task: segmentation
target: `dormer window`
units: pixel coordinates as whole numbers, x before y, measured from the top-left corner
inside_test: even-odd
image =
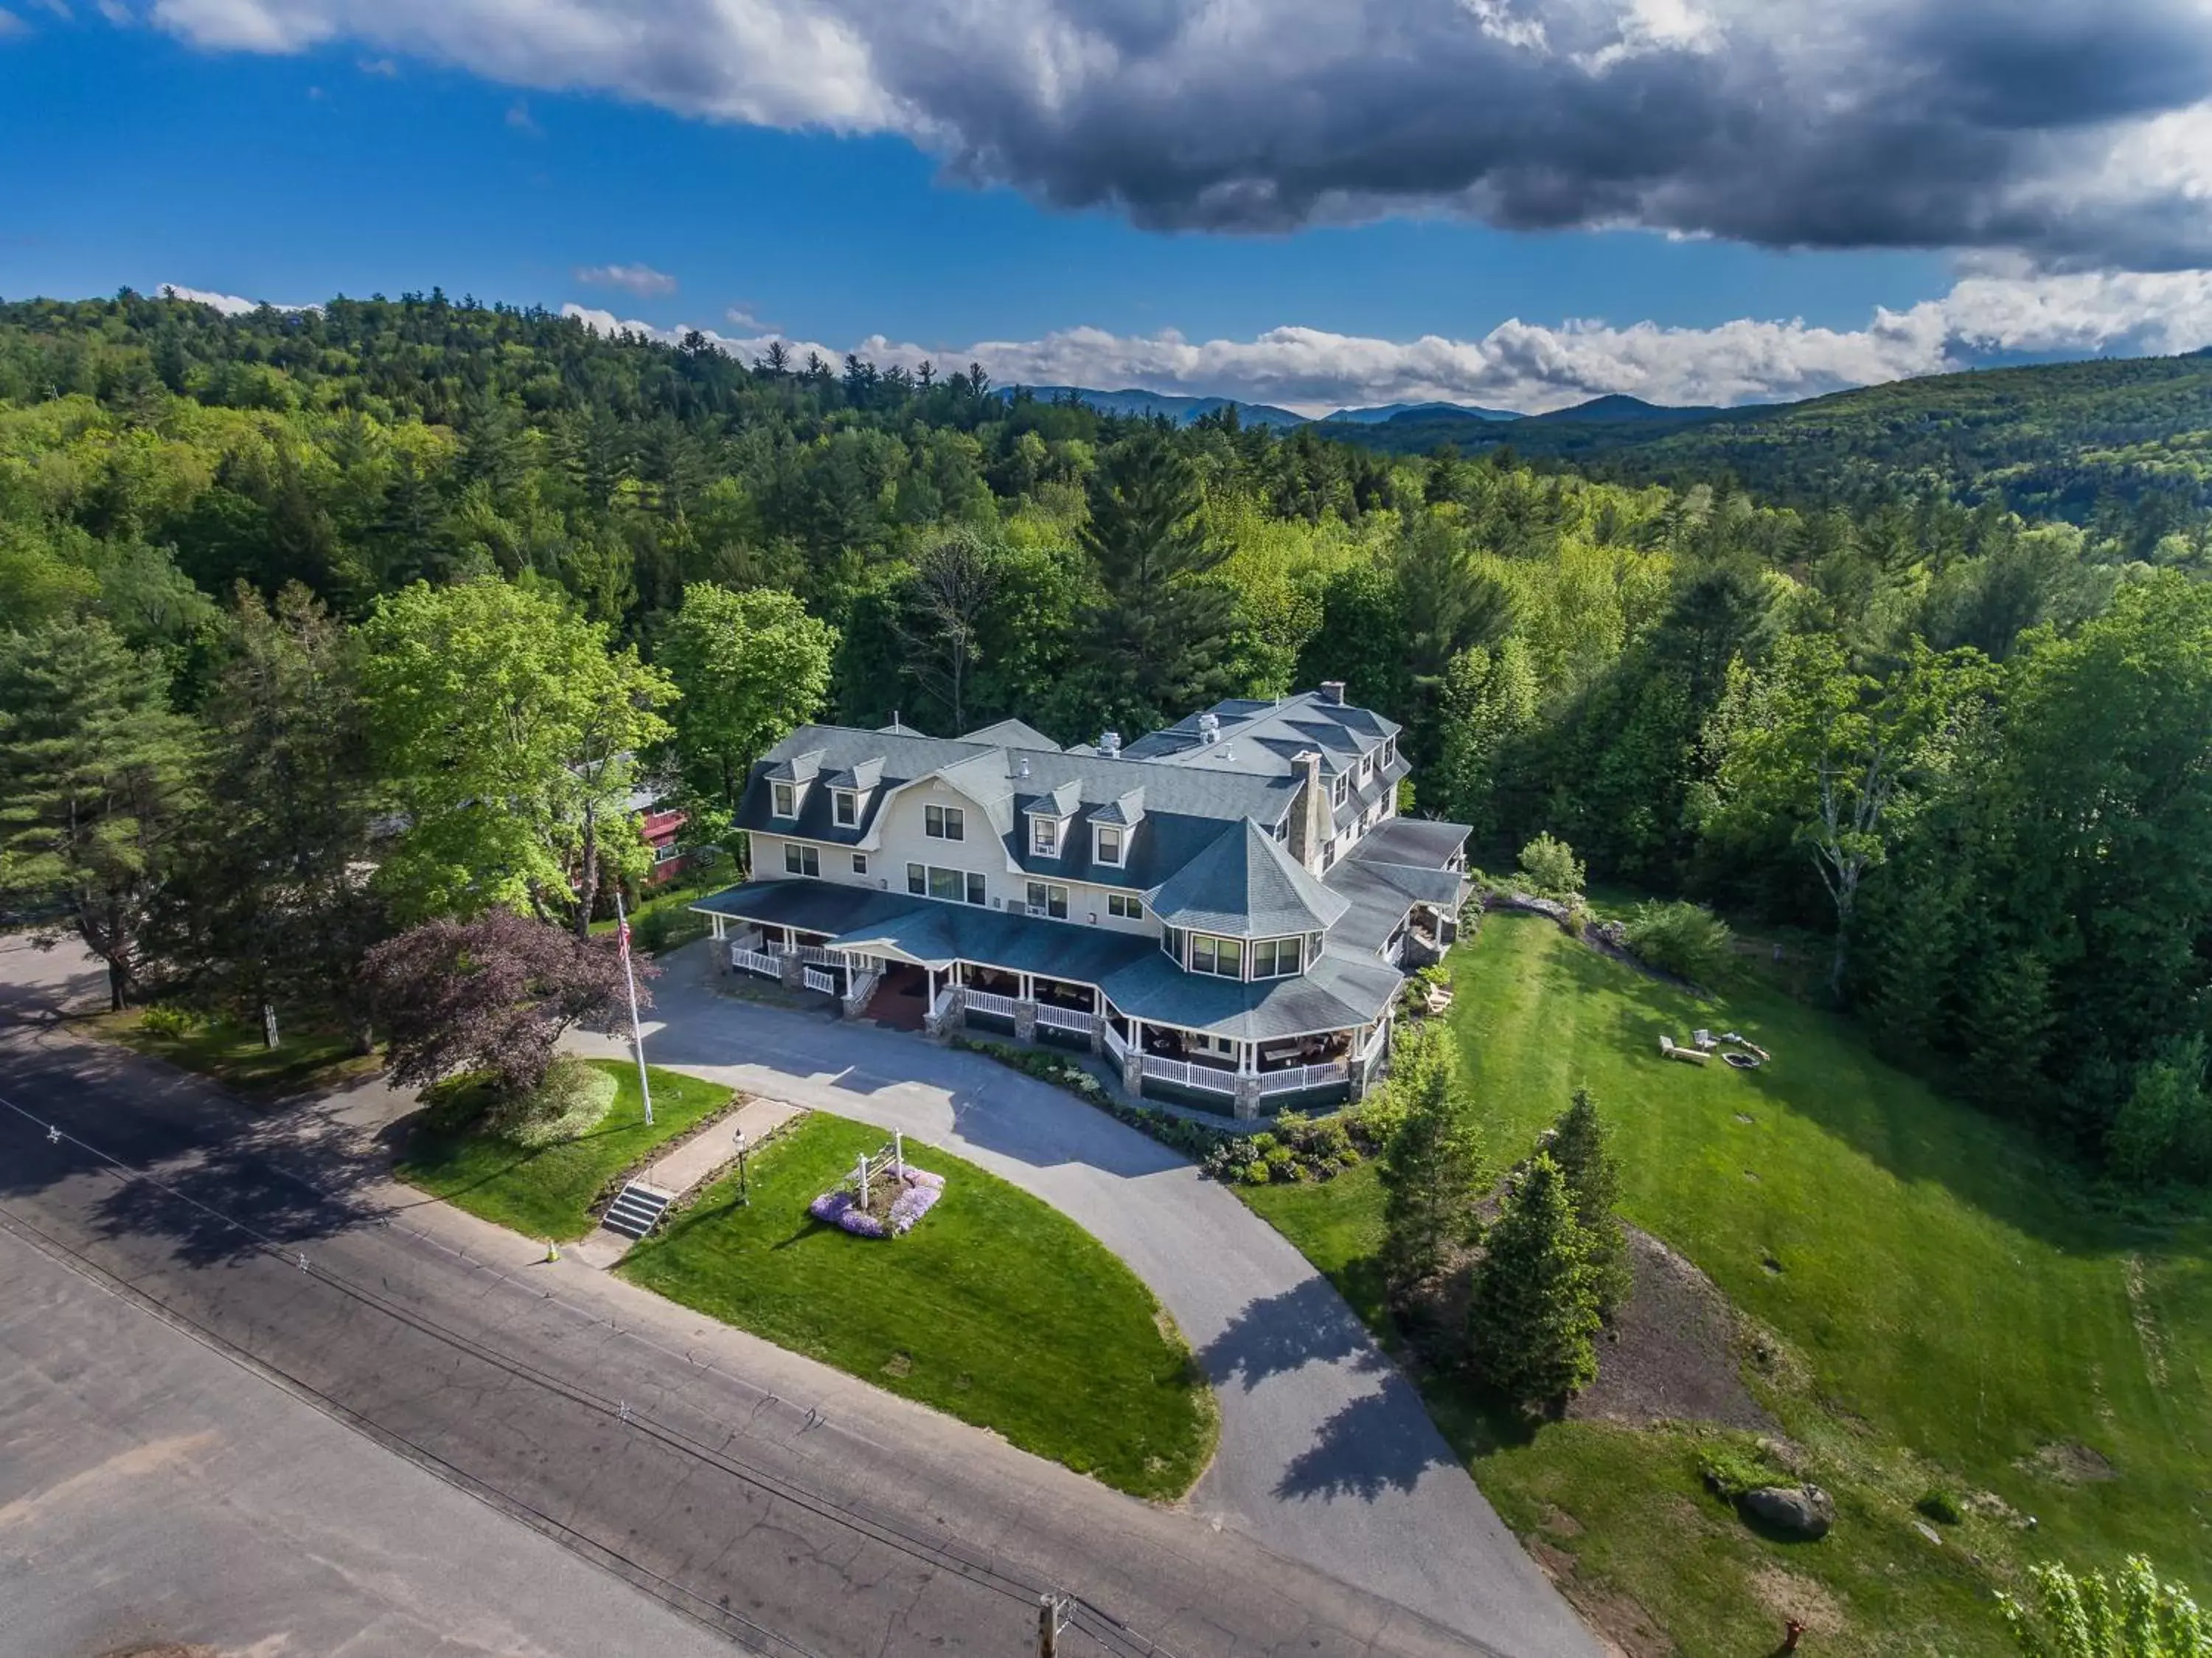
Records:
[[[776,782],[772,784],[772,808],[775,816],[783,819],[794,819],[797,815],[797,792],[795,785],[787,782]]]
[[[1395,763],[1396,756],[1395,738],[1385,741],[1382,756],[1382,765],[1386,771]]]
[[[1340,808],[1346,804],[1348,797],[1349,783],[1348,775],[1340,774],[1334,780],[1333,793],[1334,804]]]
[[[856,825],[859,814],[859,796],[855,791],[843,789],[832,790],[833,820],[836,825],[842,827],[851,827]]]
[[[1119,868],[1124,863],[1124,846],[1123,830],[1118,826],[1100,825],[1094,827],[1095,859],[1099,864]]]
[[[1370,779],[1373,771],[1373,756],[1362,756],[1359,771],[1359,781],[1363,785]]]
[[[1060,856],[1060,825],[1057,819],[1039,815],[1032,815],[1032,850],[1036,856],[1056,858]]]

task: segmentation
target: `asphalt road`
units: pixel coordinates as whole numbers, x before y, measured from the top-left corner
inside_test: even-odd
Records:
[[[1140,1504],[981,1434],[572,1265],[537,1268],[516,1239],[435,1204],[408,1207],[357,1155],[291,1120],[257,1121],[202,1084],[115,1051],[18,1026],[0,1044],[0,1222],[82,1272],[121,1282],[213,1347],[262,1372],[234,1385],[274,1423],[303,1399],[485,1502],[486,1579],[519,1544],[503,1527],[528,1527],[747,1647],[779,1654],[1033,1651],[1038,1594],[1072,1596],[1065,1653],[1458,1654],[1492,1649],[1194,1515]],[[0,1464],[0,1605],[53,1594],[9,1519],[126,1451],[118,1433],[159,1446],[189,1396],[182,1378],[173,1391],[154,1387],[100,1434],[75,1434],[64,1417],[38,1452]],[[365,1624],[350,1640],[295,1643],[272,1589],[263,1634],[222,1633],[241,1652],[422,1653],[421,1643]],[[143,1568],[70,1584],[87,1614],[125,1615],[166,1592],[184,1557],[154,1553]],[[0,1391],[67,1371],[67,1321],[11,1320]],[[581,1624],[557,1650],[607,1652]],[[333,1477],[323,1501],[347,1506],[352,1488]],[[424,1588],[416,1611],[434,1621],[439,1600]],[[330,1557],[352,1570],[341,1527]],[[404,1577],[387,1585],[402,1605],[416,1591]]]

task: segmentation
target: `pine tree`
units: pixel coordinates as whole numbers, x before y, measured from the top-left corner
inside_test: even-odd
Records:
[[[1620,1187],[1619,1168],[1609,1147],[1609,1133],[1589,1090],[1578,1087],[1566,1112],[1556,1122],[1547,1150],[1568,1185],[1578,1222],[1589,1238],[1589,1259],[1599,1314],[1607,1318],[1626,1301],[1633,1284],[1623,1229],[1616,1214]]]
[[[1212,576],[1227,552],[1208,536],[1200,518],[1203,498],[1194,466],[1165,436],[1146,432],[1110,450],[1093,481],[1085,543],[1096,562],[1102,598],[1085,615],[1085,656],[1091,713],[1122,730],[1148,730],[1218,697],[1229,687],[1222,661],[1237,631],[1236,594]]]
[[[1385,1192],[1383,1260],[1385,1277],[1393,1297],[1401,1299],[1445,1266],[1452,1250],[1473,1241],[1478,1225],[1476,1206],[1482,1184],[1479,1138],[1448,1038],[1426,1033],[1401,1039],[1390,1087],[1405,1112],[1385,1150],[1378,1172]]]
[[[1595,1377],[1596,1363],[1591,1339],[1600,1322],[1589,1258],[1589,1240],[1576,1217],[1573,1198],[1556,1161],[1540,1151],[1528,1166],[1488,1235],[1486,1254],[1475,1275],[1468,1319],[1469,1349],[1480,1375],[1502,1395],[1524,1406],[1551,1404],[1577,1392]]]
[[[133,652],[103,620],[57,622],[27,634],[0,633],[0,898],[59,918],[46,936],[72,932],[108,966],[112,1008],[125,1007],[146,969],[149,922],[173,875],[178,832],[193,807],[196,735],[191,723],[167,706],[167,673],[155,654]]]

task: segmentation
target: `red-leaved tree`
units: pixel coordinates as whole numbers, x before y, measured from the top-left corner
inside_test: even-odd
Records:
[[[622,959],[613,938],[579,941],[570,931],[494,909],[466,922],[442,918],[422,923],[376,947],[367,957],[366,975],[375,1016],[387,1039],[387,1073],[396,1084],[423,1086],[461,1071],[484,1072],[503,1090],[521,1091],[542,1081],[561,1034],[573,1024],[609,1030],[627,1017]],[[645,982],[659,970],[641,958],[635,961],[640,1007],[651,1005]]]

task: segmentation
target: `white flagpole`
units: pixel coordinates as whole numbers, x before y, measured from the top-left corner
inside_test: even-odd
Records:
[[[651,1127],[654,1122],[637,1006],[634,973],[630,952],[630,931],[625,916],[619,882],[616,886],[618,944],[627,984],[635,1051],[646,1125]]]

